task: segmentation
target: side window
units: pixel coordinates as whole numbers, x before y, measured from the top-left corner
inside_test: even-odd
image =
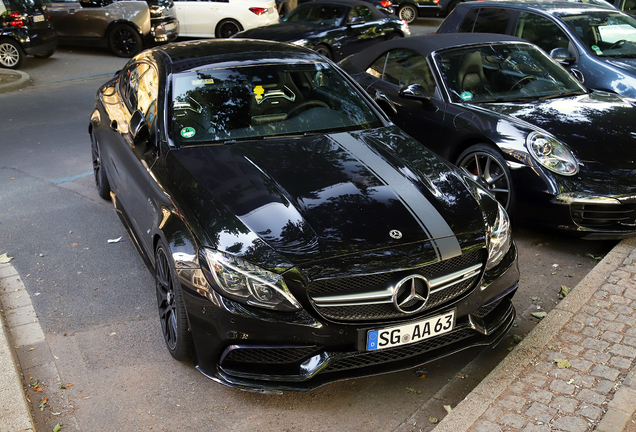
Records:
[[[512,11],[508,9],[494,8],[481,8],[474,25],[473,32],[503,34],[507,34],[507,31],[511,18]]]
[[[472,33],[479,10],[480,9],[474,8],[469,11],[464,17],[458,28],[458,32],[463,33]]]
[[[569,40],[566,34],[554,22],[547,18],[530,12],[524,12],[520,14],[515,35],[530,42],[535,44],[548,53],[555,48],[568,48]]]
[[[382,78],[382,75],[384,71],[384,68],[386,64],[387,55],[385,54],[384,54],[376,60],[365,72],[377,78]]]
[[[401,87],[410,84],[421,84],[427,95],[432,95],[435,90],[435,83],[428,63],[423,55],[411,50],[397,49],[388,53],[382,77],[383,80]]]
[[[369,8],[365,6],[358,6],[356,7],[351,9],[349,13],[349,21],[351,21],[355,16],[360,17],[362,18],[364,22],[369,22],[374,20],[374,18],[373,14]]]
[[[138,94],[138,108],[144,115],[148,123],[150,130],[153,128],[156,117],[158,90],[158,77],[154,68],[148,67],[147,69],[139,79]]]
[[[636,14],[636,0],[622,0],[619,9],[625,12],[633,15]]]

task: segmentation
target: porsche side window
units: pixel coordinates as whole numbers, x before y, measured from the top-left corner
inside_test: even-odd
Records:
[[[425,90],[427,95],[432,95],[435,88],[435,83],[429,66],[425,57],[415,51],[399,49],[389,52],[382,77],[383,80],[401,87],[410,84],[420,84]]]
[[[381,78],[385,68],[387,55],[385,54],[384,54],[376,60],[365,72],[377,78]]]
[[[619,9],[626,12],[630,14],[635,14],[636,12],[636,0],[623,0],[620,4],[620,5]]]
[[[137,109],[141,110],[145,117],[151,130],[154,124],[156,117],[156,106],[158,95],[158,77],[154,67],[148,67],[146,71],[139,77],[138,94],[138,102]]]
[[[502,34],[506,34],[511,18],[511,10],[499,8],[481,8],[474,25],[473,32]]]
[[[365,6],[358,6],[350,10],[348,19],[350,22],[356,17],[360,17],[365,22],[369,22],[374,20],[373,14],[370,9]]]
[[[131,114],[138,109],[138,97],[140,78],[142,76],[149,70],[150,66],[145,63],[137,63],[125,70],[121,83],[120,90],[122,97],[128,108]]]
[[[554,22],[547,18],[534,13],[524,12],[520,14],[515,35],[532,43],[538,46],[548,53],[555,48],[568,48],[569,40],[566,34]]]
[[[480,10],[476,8],[470,10],[465,16],[458,28],[458,32],[463,33],[469,33],[473,32],[474,25],[479,11]]]

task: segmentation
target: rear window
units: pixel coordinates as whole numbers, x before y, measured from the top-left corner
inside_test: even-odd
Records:
[[[45,4],[45,0],[3,0],[5,5],[8,10],[25,12],[41,11]]]

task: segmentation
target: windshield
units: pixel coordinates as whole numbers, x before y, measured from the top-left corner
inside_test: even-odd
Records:
[[[636,57],[636,19],[627,15],[611,12],[595,12],[584,15],[579,15],[561,16],[561,20],[575,33],[583,44],[594,53],[598,56],[605,57]]]
[[[316,5],[312,4],[303,4],[294,9],[283,21],[288,22],[294,22],[311,23],[325,25],[336,25],[341,21],[345,14],[347,7],[340,5],[320,4]]]
[[[320,64],[285,64],[255,65],[228,68],[191,71],[179,74],[173,79],[172,100],[172,134],[174,141],[182,145],[262,138],[286,135],[298,135],[380,127],[382,123],[355,88],[338,72],[328,65]]]
[[[535,99],[575,93],[585,93],[585,89],[565,70],[533,45],[518,43],[507,43],[455,49],[436,54],[435,59],[445,84],[454,102],[510,101],[528,99]]]

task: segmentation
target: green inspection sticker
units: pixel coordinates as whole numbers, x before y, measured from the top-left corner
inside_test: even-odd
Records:
[[[190,138],[194,136],[195,134],[196,133],[194,128],[190,127],[186,127],[181,130],[181,136],[185,138]]]
[[[591,47],[592,51],[593,49],[597,55],[602,55],[602,52],[600,48],[596,45],[592,45]]]
[[[460,94],[461,99],[465,101],[469,101],[472,100],[473,96],[473,95],[471,92],[467,91],[464,92]]]

